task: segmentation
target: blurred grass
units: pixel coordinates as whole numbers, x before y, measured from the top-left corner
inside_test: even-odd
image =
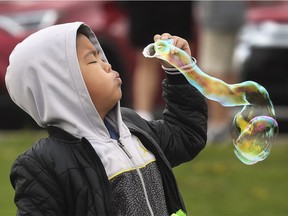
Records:
[[[246,216],[250,215],[257,216],[281,216],[288,215],[288,207],[287,203],[288,193],[288,159],[287,155],[288,151],[288,139],[285,137],[276,141],[272,149],[271,153],[266,160],[251,166],[244,165],[234,156],[232,145],[224,144],[210,144],[201,152],[199,156],[192,161],[182,165],[174,169],[182,195],[188,211],[188,215],[201,216]],[[10,167],[17,156],[28,148],[37,140],[41,137],[46,136],[46,132],[25,130],[21,131],[0,132],[0,215],[6,216],[15,215],[16,209],[13,202],[14,192],[9,180]]]
[[[27,149],[36,141],[41,137],[46,136],[46,132],[39,130],[32,131],[28,130],[18,131],[1,131],[0,134],[0,195],[0,215],[5,216],[16,215],[16,208],[14,204],[14,191],[10,183],[9,174],[10,176],[10,169],[16,157]]]
[[[287,203],[288,197],[288,159],[287,155],[288,151],[288,142],[287,137],[276,140],[269,156],[263,161],[253,165],[246,165],[239,161],[234,154],[232,144],[213,145],[213,144],[208,145],[193,161],[182,165],[174,169],[183,198],[189,215],[202,216],[235,216],[239,215],[268,216],[288,216],[288,207]]]

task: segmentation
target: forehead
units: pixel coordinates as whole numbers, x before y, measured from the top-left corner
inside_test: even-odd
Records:
[[[93,38],[92,39],[93,42],[90,41],[87,36],[81,33],[77,33],[76,44],[76,46],[78,58],[81,57],[81,55],[85,55],[85,52],[88,56],[90,55],[86,53],[88,52],[93,53],[96,57],[96,55],[100,57],[104,62],[108,62],[106,57],[98,41]],[[82,56],[82,58],[85,57],[83,56]]]
[[[77,34],[77,39],[76,41],[77,45],[77,49],[82,50],[88,49],[92,49],[96,50],[96,49],[89,39],[86,36],[82,34]]]
[[[94,46],[91,42],[86,36],[82,34],[78,34],[77,37],[77,53],[78,57],[82,58],[86,58],[88,56],[92,54],[97,56],[98,52]]]

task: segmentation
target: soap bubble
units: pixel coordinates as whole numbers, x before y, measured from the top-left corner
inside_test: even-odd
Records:
[[[264,87],[257,83],[252,81],[247,81],[235,84],[228,84],[221,80],[208,75],[202,71],[196,64],[196,60],[190,57],[187,53],[173,45],[173,40],[160,40],[151,44],[144,48],[143,53],[144,56],[150,58],[158,58],[168,62],[176,68],[183,74],[190,84],[197,88],[206,98],[219,102],[223,106],[228,107],[243,106],[243,108],[234,118],[231,129],[234,151],[239,160],[248,165],[254,164],[265,159],[269,154],[274,140],[278,132],[278,124],[275,118],[275,112],[274,107],[267,91]]]

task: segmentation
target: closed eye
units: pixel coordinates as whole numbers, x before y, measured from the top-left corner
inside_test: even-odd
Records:
[[[98,62],[96,61],[92,61],[92,62],[87,63],[89,64],[93,64]]]

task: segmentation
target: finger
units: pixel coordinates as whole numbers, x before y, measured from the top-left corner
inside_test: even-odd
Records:
[[[156,41],[160,40],[161,36],[160,34],[156,34],[154,37],[154,41],[156,42]]]
[[[160,35],[161,34],[157,34],[154,36],[154,40],[155,42],[159,40],[167,40],[171,38],[172,38],[171,34],[167,33],[163,33]]]
[[[175,37],[174,39],[173,37],[174,42],[174,46],[178,47],[179,48],[183,48],[187,42],[187,41],[179,37]]]
[[[163,33],[161,36],[162,41],[163,40],[166,40],[170,38],[172,38],[171,34],[167,33]]]

